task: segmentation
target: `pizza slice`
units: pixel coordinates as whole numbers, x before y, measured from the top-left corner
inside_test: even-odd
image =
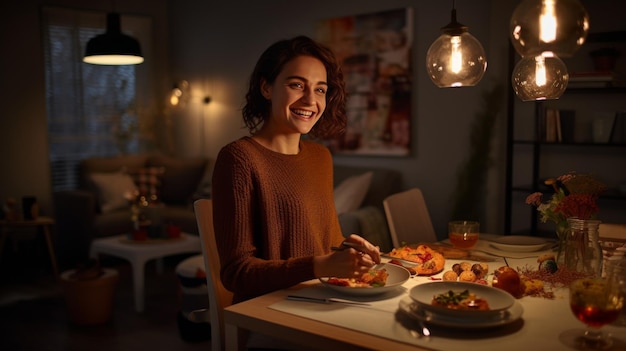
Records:
[[[416,271],[418,275],[433,275],[442,271],[445,264],[445,258],[441,253],[424,244],[421,244],[414,248],[409,246],[405,246],[398,248],[394,248],[388,255],[392,257],[416,263],[416,264],[412,269]]]

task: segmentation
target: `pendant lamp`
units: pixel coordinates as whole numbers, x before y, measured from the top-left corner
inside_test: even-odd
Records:
[[[535,56],[547,51],[551,52],[560,57],[571,57],[585,42],[589,28],[589,15],[579,0],[525,0],[516,7],[510,21],[510,39],[515,49],[522,57]]]
[[[136,39],[121,32],[120,19],[120,14],[115,12],[107,14],[107,28],[105,33],[95,36],[88,41],[85,54],[83,61],[90,64],[109,65],[130,65],[143,63],[144,59],[141,53],[140,44]]]
[[[447,25],[441,28],[442,35],[432,43],[427,52],[426,63],[428,74],[434,84],[440,88],[451,87],[473,86],[477,84],[482,78],[486,69],[487,63],[484,50],[480,42],[468,32],[468,27],[457,22],[456,17],[456,10],[453,3],[453,8],[451,14],[451,22]]]
[[[562,60],[557,56],[549,52],[532,57],[525,57],[520,60],[515,67],[512,74],[512,86],[517,96],[523,101],[527,101],[553,99],[558,99],[567,88],[569,77],[566,66]]]

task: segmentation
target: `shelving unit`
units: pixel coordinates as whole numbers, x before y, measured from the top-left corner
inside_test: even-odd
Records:
[[[505,233],[521,233],[529,235],[553,235],[554,229],[541,225],[536,208],[524,203],[526,196],[534,192],[540,191],[547,195],[553,191],[542,183],[546,178],[555,177],[570,171],[594,174],[611,188],[602,195],[599,201],[601,220],[609,222],[626,222],[626,193],[617,190],[618,184],[626,184],[626,143],[594,142],[591,133],[591,124],[601,114],[608,115],[626,111],[626,81],[616,81],[615,85],[603,87],[583,87],[569,88],[560,99],[534,102],[521,102],[510,88],[507,130],[507,152],[505,194]],[[611,32],[590,34],[584,47],[571,60],[564,60],[572,73],[571,67],[580,70],[592,66],[588,56],[590,51],[602,46],[619,47],[621,52],[621,59],[617,68],[626,75],[626,31]],[[575,111],[575,136],[566,142],[546,142],[540,133],[539,122],[546,108]],[[509,61],[511,73],[516,62],[516,54],[511,45]]]

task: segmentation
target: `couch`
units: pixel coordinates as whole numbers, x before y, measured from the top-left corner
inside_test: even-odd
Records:
[[[384,213],[383,200],[390,195],[402,191],[402,177],[400,172],[392,169],[339,165],[335,165],[334,169],[335,201],[337,205],[337,190],[341,184],[350,178],[355,179],[371,172],[371,177],[366,190],[359,205],[346,212],[340,212],[338,216],[343,235],[346,236],[352,233],[359,234],[374,244],[379,245],[382,251],[387,252],[393,248],[387,222]]]
[[[165,225],[172,224],[185,232],[197,235],[197,226],[192,204],[196,198],[211,196],[207,191],[210,178],[209,161],[205,158],[193,158],[181,159],[159,154],[139,154],[111,157],[102,157],[86,159],[80,162],[77,173],[79,190],[61,191],[54,193],[54,202],[57,236],[57,247],[61,264],[72,267],[88,260],[90,244],[93,239],[132,232],[131,204],[136,198],[129,189],[140,192],[150,203],[149,209],[157,209],[160,221]]]

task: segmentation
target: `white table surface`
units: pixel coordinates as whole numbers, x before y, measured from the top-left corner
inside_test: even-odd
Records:
[[[103,238],[93,240],[90,253],[91,257],[96,257],[100,254],[106,254],[123,258],[129,261],[133,271],[133,285],[135,308],[137,312],[144,312],[144,294],[145,264],[152,259],[157,259],[176,254],[201,252],[201,244],[198,236],[182,233],[180,239],[166,240],[155,240],[131,242],[125,235]]]
[[[556,298],[552,300],[539,297],[524,297],[516,301],[525,309],[520,320],[505,327],[486,330],[463,331],[431,326],[432,337],[426,338],[415,338],[410,328],[418,329],[418,323],[409,319],[396,317],[396,313],[400,299],[408,297],[408,292],[413,286],[432,281],[426,277],[410,278],[397,293],[389,293],[378,300],[362,297],[349,297],[355,300],[370,300],[371,306],[360,307],[335,304],[323,304],[293,301],[284,299],[287,294],[318,297],[343,297],[312,280],[298,289],[291,289],[270,294],[274,299],[257,298],[229,308],[237,312],[232,314],[226,308],[225,317],[231,333],[227,345],[236,345],[233,339],[233,328],[245,316],[258,323],[243,323],[247,329],[258,324],[257,333],[273,329],[263,328],[263,322],[270,324],[278,317],[268,312],[266,317],[251,311],[247,317],[244,304],[266,303],[265,308],[301,318],[295,320],[289,319],[290,328],[307,331],[308,320],[321,322],[338,328],[329,328],[325,337],[334,338],[333,332],[340,334],[347,329],[353,331],[359,335],[366,335],[380,347],[381,345],[398,348],[402,344],[437,350],[495,350],[499,351],[558,350],[570,350],[561,339],[573,330],[582,330],[585,326],[573,316],[569,306],[567,289],[554,289]],[[626,350],[626,328],[610,325],[602,328],[616,338],[616,350]],[[528,265],[533,268],[537,267],[536,256],[521,258],[505,258],[509,265],[515,268]],[[502,257],[488,263],[490,272],[506,263]],[[444,271],[451,268],[452,264],[463,261],[447,259]],[[281,337],[279,332],[273,337]],[[441,277],[442,273],[433,277]]]

